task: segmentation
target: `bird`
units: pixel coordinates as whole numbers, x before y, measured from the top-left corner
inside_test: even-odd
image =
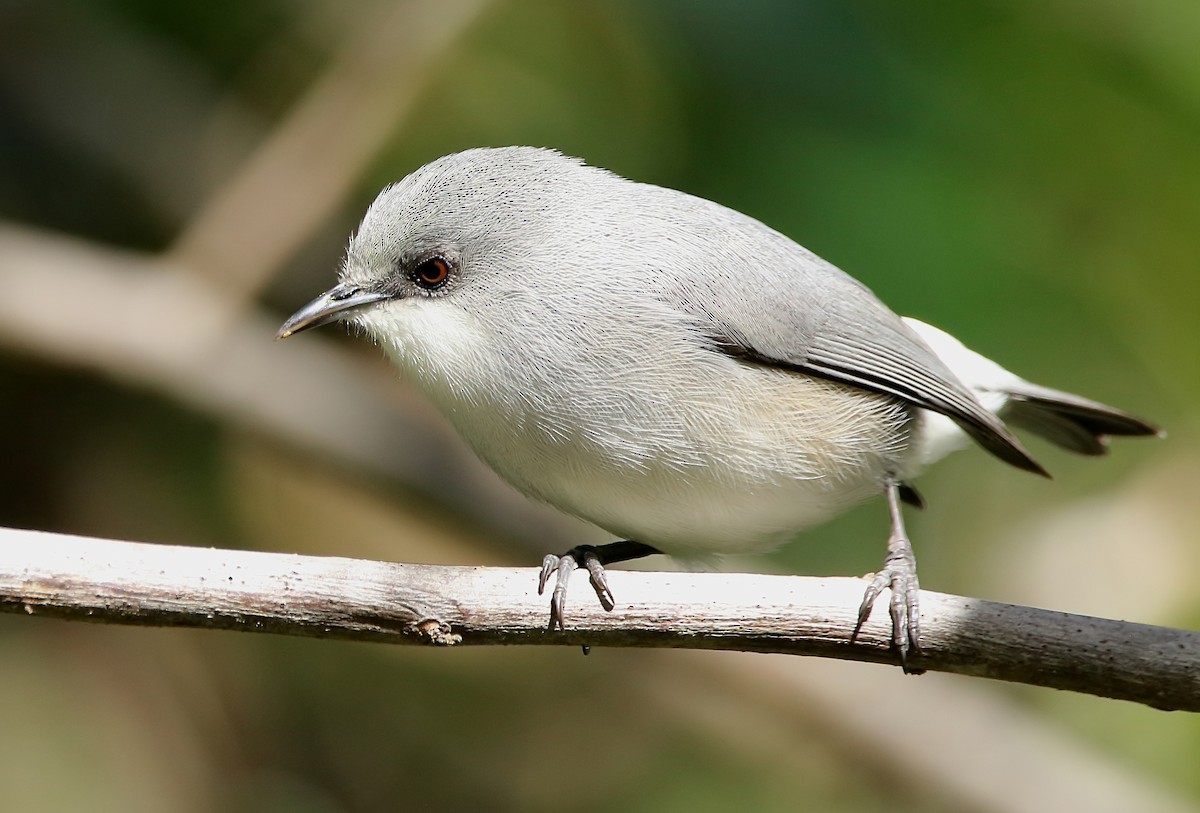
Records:
[[[891,644],[906,672],[920,649],[919,580],[900,504],[923,504],[912,482],[927,466],[971,442],[1018,469],[1048,476],[1009,428],[1025,429],[1079,455],[1104,455],[1110,436],[1159,436],[1157,426],[1114,407],[1026,381],[931,325],[895,314],[863,284],[783,234],[744,214],[688,193],[631,180],[554,150],[534,146],[469,149],[434,160],[379,193],[350,240],[337,283],[288,318],[277,339],[334,321],[350,323],[371,339],[444,415],[479,457],[520,492],[605,529],[618,540],[545,555],[538,578],[539,594],[553,581],[548,629],[565,628],[567,586],[573,570],[586,568],[603,607],[616,606],[604,566],[661,552],[688,561],[766,551],[872,497],[884,496],[892,523],[884,562],[865,588],[852,641],[884,590],[890,590]]]

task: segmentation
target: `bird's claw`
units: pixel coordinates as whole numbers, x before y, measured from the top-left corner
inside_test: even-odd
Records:
[[[870,615],[874,603],[884,588],[890,589],[889,610],[892,623],[891,645],[897,652],[902,667],[906,673],[917,674],[925,671],[908,666],[909,655],[920,655],[919,590],[915,559],[907,539],[893,539],[889,543],[889,552],[882,569],[874,575],[866,590],[858,611],[857,622],[851,640],[855,638]]]
[[[557,574],[555,584],[551,595],[550,630],[564,630],[564,622],[567,591],[571,575],[577,568],[584,567],[589,573],[590,581],[602,606],[607,611],[611,611],[615,606],[615,601],[608,582],[603,563],[595,547],[588,545],[580,545],[561,555],[549,554],[544,557],[539,577],[538,594],[542,595],[552,576]]]

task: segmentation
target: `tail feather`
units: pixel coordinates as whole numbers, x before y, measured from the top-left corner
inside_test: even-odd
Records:
[[[1104,404],[1069,393],[1030,383],[968,348],[947,333],[918,320],[906,318],[906,322],[955,375],[978,397],[981,403],[1008,424],[1034,433],[1067,450],[1084,455],[1104,455],[1108,449],[1108,438],[1115,436],[1164,436],[1158,427],[1130,414]],[[929,449],[923,461],[926,465],[956,447],[942,431],[926,437]],[[989,439],[976,437],[985,446]],[[1013,461],[998,452],[1003,459]]]
[[[1000,413],[1002,418],[1013,425],[1026,429],[1070,451],[1086,455],[1102,455],[1108,451],[1108,439],[1112,436],[1162,436],[1161,430],[1140,418],[1107,405],[1064,392],[1023,382],[1010,387],[1008,402]]]

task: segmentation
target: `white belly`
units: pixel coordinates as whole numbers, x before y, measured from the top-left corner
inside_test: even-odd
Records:
[[[425,391],[482,459],[519,490],[623,537],[656,547],[667,553],[697,555],[765,550],[881,491],[887,474],[906,471],[914,411],[894,399],[780,369],[741,362],[692,341],[669,343],[653,354],[602,333],[604,365],[588,354],[589,343],[581,339],[537,354],[527,347],[500,353],[499,339],[451,309],[425,307],[405,309],[405,318],[373,332],[390,338],[385,348],[405,374]],[[386,309],[375,309],[364,320],[389,319]]]
[[[777,370],[742,365],[741,371],[753,385],[719,398],[692,398],[669,405],[639,401],[597,416],[596,402],[572,401],[541,413],[510,414],[481,405],[448,411],[461,433],[485,461],[519,490],[621,536],[679,555],[761,551],[777,546],[794,533],[827,520],[855,504],[881,492],[886,475],[901,470],[911,421],[910,411],[893,400],[834,383]],[[810,406],[818,398],[821,409]]]

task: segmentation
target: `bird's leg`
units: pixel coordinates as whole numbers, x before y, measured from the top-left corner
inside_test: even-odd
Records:
[[[891,521],[891,529],[884,566],[874,576],[863,597],[852,639],[856,638],[862,626],[869,616],[876,598],[885,587],[890,589],[889,609],[892,622],[892,644],[898,653],[901,665],[906,673],[919,673],[924,670],[910,669],[907,662],[909,654],[920,654],[919,607],[919,585],[914,554],[905,530],[901,512],[902,486],[894,477],[888,476],[885,487]]]
[[[549,554],[544,558],[539,579],[538,594],[542,594],[551,576],[558,573],[551,600],[550,629],[564,629],[564,614],[567,589],[572,571],[584,566],[589,572],[592,586],[605,610],[612,610],[615,604],[604,570],[605,565],[636,559],[661,552],[657,548],[630,540],[623,540],[599,546],[587,545],[576,546],[561,555]]]

